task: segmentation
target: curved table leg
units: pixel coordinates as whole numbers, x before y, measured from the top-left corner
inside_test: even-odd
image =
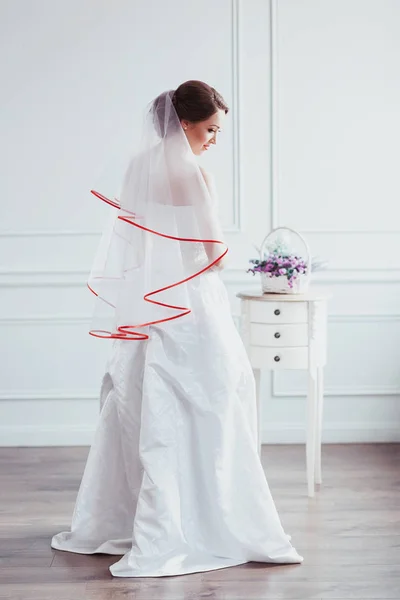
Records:
[[[253,368],[254,378],[255,376],[256,390],[257,412],[257,430],[258,434],[257,437],[258,451],[261,458],[261,436],[262,414],[261,400],[260,389],[261,369],[257,368]]]
[[[307,423],[306,446],[307,481],[308,495],[309,497],[313,497],[315,492],[314,478],[315,470],[315,459],[316,437],[316,414],[317,390],[316,381],[309,371],[308,378],[307,411]]]
[[[322,484],[321,455],[322,422],[323,412],[323,368],[319,367],[317,370],[317,382],[316,389],[317,393],[316,404],[316,425],[315,448],[315,484]]]

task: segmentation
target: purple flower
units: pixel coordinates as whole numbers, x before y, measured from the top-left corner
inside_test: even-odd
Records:
[[[263,273],[268,277],[277,277],[286,276],[290,287],[293,287],[293,283],[297,280],[298,276],[308,271],[307,264],[304,259],[296,255],[285,255],[274,253],[260,260],[261,259],[250,259],[249,261],[253,266],[246,271],[250,272],[254,275],[257,272]]]

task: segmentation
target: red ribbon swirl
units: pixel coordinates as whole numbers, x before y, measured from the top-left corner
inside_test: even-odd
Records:
[[[142,327],[159,323],[170,321],[185,316],[191,312],[189,308],[169,304],[152,299],[150,297],[182,284],[200,275],[211,268],[227,254],[228,249],[225,243],[219,240],[177,237],[147,228],[134,222],[135,216],[133,212],[131,217],[119,216],[118,218],[132,225],[150,233],[169,239],[178,241],[195,242],[222,244],[225,248],[222,254],[204,268],[198,271],[186,278],[159,289],[154,290],[145,294],[143,299],[147,302],[168,308],[180,312],[172,316],[153,321],[131,325],[123,325],[118,327],[115,333],[105,330],[90,330],[89,334],[93,336],[105,339],[109,339],[113,338],[139,341],[149,339],[149,335],[135,330]],[[90,192],[103,201],[120,210],[120,204],[116,199],[112,200],[94,190]],[[115,306],[100,296],[88,283],[87,286],[92,293],[115,308]]]

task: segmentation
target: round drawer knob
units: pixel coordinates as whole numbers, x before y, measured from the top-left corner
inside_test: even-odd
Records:
[[[274,357],[274,361],[277,362],[281,361],[280,360],[280,355],[279,357],[278,355]]]
[[[278,309],[277,308],[274,312],[274,314],[278,316],[279,314],[280,316],[280,310]]]
[[[274,337],[278,339],[279,337],[280,339],[281,334],[278,332],[277,331],[274,335]]]

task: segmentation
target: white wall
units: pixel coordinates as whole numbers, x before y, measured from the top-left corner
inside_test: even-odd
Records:
[[[329,258],[330,270],[325,277],[333,293],[330,309],[328,364],[326,371],[326,405],[324,423],[324,439],[332,441],[400,440],[400,363],[397,349],[400,338],[400,251],[398,154],[400,89],[399,65],[400,53],[400,4],[394,0],[275,0],[272,4],[272,177],[271,214],[273,224],[292,224],[306,235],[313,252]],[[302,428],[304,413],[304,373],[283,373],[266,384],[265,395],[272,393],[270,408],[274,415],[274,422],[264,421],[264,439],[304,439]]]
[[[221,198],[221,216],[230,250],[230,267],[224,274],[235,316],[240,312],[235,292],[259,284],[245,273],[248,258],[254,256],[252,241],[258,244],[273,225],[288,224],[304,232],[314,253],[328,257],[332,268],[317,279],[331,291],[324,441],[400,440],[400,376],[397,343],[400,338],[399,228],[396,222],[399,185],[396,170],[400,90],[398,72],[400,5],[394,0],[275,0],[270,7],[266,0],[204,0],[201,6],[193,0],[135,2],[87,0],[19,2],[4,1],[0,5],[1,80],[6,91],[2,96],[0,252],[0,445],[90,444],[97,416],[99,386],[110,343],[87,335],[92,299],[84,284],[108,209],[87,193],[110,162],[110,156],[123,157],[136,138],[135,123],[144,105],[162,90],[173,88],[186,79],[204,79],[222,92],[232,109],[218,147],[202,160],[215,174]],[[304,373],[283,372],[275,377],[263,373],[264,441],[304,441]]]

